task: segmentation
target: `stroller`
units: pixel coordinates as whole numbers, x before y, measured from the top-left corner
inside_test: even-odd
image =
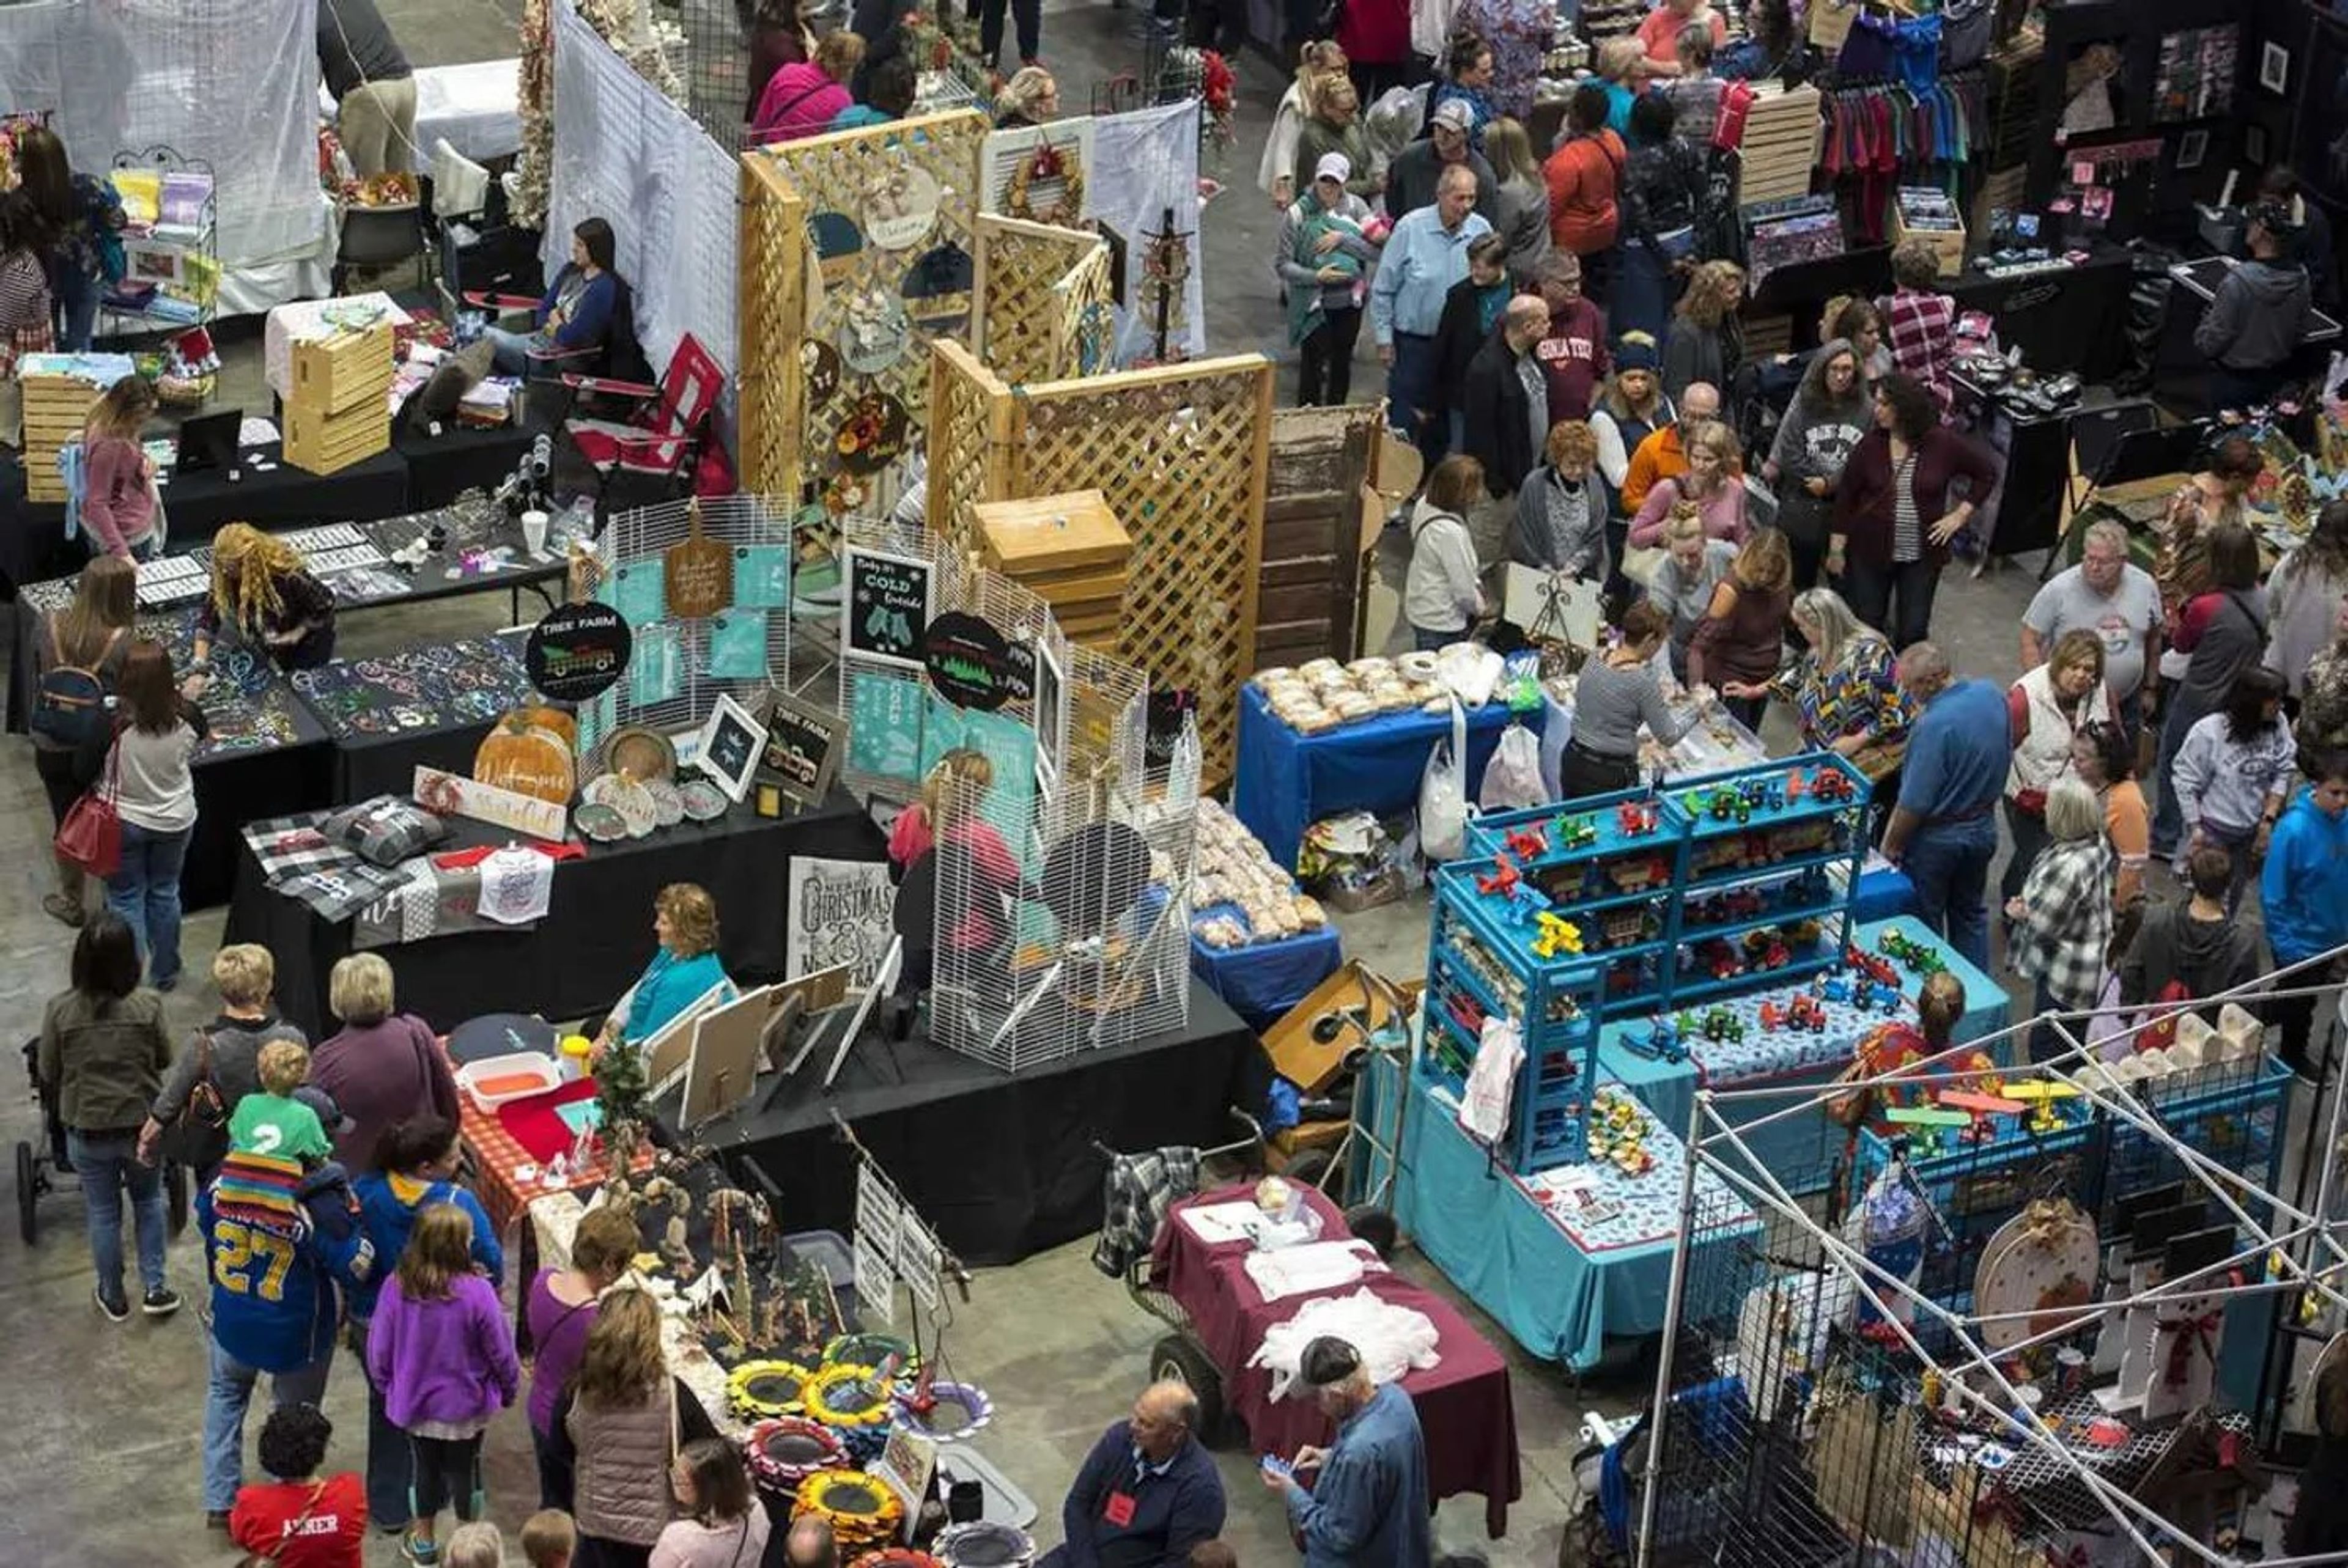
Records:
[[[21,1046],[26,1072],[41,1108],[44,1144],[37,1149],[30,1141],[18,1141],[15,1153],[20,1236],[27,1247],[37,1244],[39,1202],[57,1191],[58,1177],[71,1169],[65,1128],[55,1087],[42,1083],[38,1072],[38,1040],[28,1040]],[[175,1238],[183,1230],[189,1210],[189,1179],[185,1167],[168,1160],[163,1167],[170,1232]]]

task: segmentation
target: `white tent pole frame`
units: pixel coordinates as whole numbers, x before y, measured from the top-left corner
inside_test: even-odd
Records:
[[[1757,1201],[1796,1221],[1827,1254],[1852,1268],[1852,1285],[1877,1311],[1910,1354],[1926,1368],[1939,1366],[1869,1282],[1869,1276],[1890,1284],[1900,1294],[1945,1322],[1960,1342],[1980,1356],[1981,1348],[1954,1316],[1909,1285],[1879,1267],[1807,1215],[1733,1128],[1716,1119],[1720,1132],[1759,1177],[1756,1184],[1735,1183]],[[2115,1499],[2159,1526],[2164,1534],[2175,1534],[2174,1528],[2092,1472],[2036,1421],[2019,1422],[2024,1440],[2060,1462],[2112,1511],[2114,1520],[2149,1562],[2158,1560],[2158,1553],[2114,1502]],[[1992,1419],[2006,1423],[2010,1413],[2026,1408],[2019,1391],[1993,1359],[1983,1358],[1983,1368],[2008,1401],[2003,1409],[1953,1378],[1945,1386]],[[1662,1452],[1662,1433],[1651,1436],[1650,1456]],[[1733,1181],[1733,1174],[1722,1165],[1714,1173]],[[1650,1491],[1656,1490],[1652,1474],[1658,1462],[1651,1457]],[[2222,1565],[2230,1560],[2210,1557],[2209,1562]],[[1676,1323],[1667,1325],[1666,1333],[1676,1334]]]
[[[1660,1489],[1656,1479],[1661,1467],[1679,1322],[1684,1309],[1690,1250],[1684,1242],[1694,1213],[1697,1166],[1695,1147],[1708,1107],[1708,1091],[1700,1090],[1692,1098],[1681,1194],[1681,1245],[1673,1249],[1668,1278],[1664,1336],[1660,1348],[1657,1379],[1651,1412],[1646,1479],[1635,1545],[1638,1568],[1649,1568]]]

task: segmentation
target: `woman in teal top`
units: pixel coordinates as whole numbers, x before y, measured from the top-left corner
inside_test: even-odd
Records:
[[[596,1043],[598,1051],[617,1041],[638,1043],[657,1033],[715,986],[724,986],[729,999],[734,990],[716,950],[719,928],[713,897],[698,885],[680,883],[664,886],[656,897],[654,930],[659,947],[644,972],[604,1022]]]

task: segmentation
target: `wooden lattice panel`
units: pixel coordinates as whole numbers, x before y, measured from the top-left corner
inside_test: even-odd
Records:
[[[1089,233],[992,214],[981,214],[977,220],[976,315],[973,341],[979,354],[997,374],[1013,384],[1061,379],[1077,374],[1076,326],[1067,300],[1076,290],[1073,281],[1097,270],[1106,281],[1108,251],[1106,242]]]
[[[747,151],[743,311],[746,364],[783,384],[756,400],[761,425],[754,430],[746,371],[743,421],[745,450],[783,468],[757,481],[769,493],[797,494],[803,479],[850,481],[837,462],[836,436],[861,396],[882,393],[902,405],[905,451],[920,450],[926,434],[931,343],[968,337],[973,295],[968,288],[939,292],[932,286],[939,275],[970,277],[942,261],[973,270],[980,155],[989,121],[973,110],[957,110]],[[860,370],[847,346],[852,322],[874,328],[873,305],[903,313],[903,350],[888,363]],[[934,191],[934,219],[901,244],[881,244],[875,232],[876,200],[899,201],[894,222],[927,206]],[[883,505],[897,490],[898,466],[852,480],[855,494],[830,492],[835,507]],[[837,359],[836,386],[819,397],[808,374],[820,343]],[[761,251],[789,247],[798,235],[799,280]],[[879,319],[872,342],[896,335],[894,318]]]
[[[948,340],[932,344],[924,519],[930,530],[949,538],[966,552],[977,548],[973,507],[982,501],[1009,497],[1007,481],[1000,473],[1010,415],[1010,389],[968,350]]]
[[[746,157],[742,159],[738,323],[740,367],[737,372],[740,457],[745,489],[798,499],[799,490],[803,382],[798,357],[806,313],[807,247],[796,194],[772,160]]]
[[[1182,687],[1197,692],[1204,786],[1227,783],[1234,771],[1238,692],[1252,666],[1273,385],[1272,364],[1260,355],[1241,355],[1026,387],[1013,401],[1000,499],[1097,488],[1135,540],[1119,650],[1122,659],[1146,671],[1153,688]]]
[[[1066,377],[1101,374],[1112,368],[1114,330],[1114,263],[1107,245],[1097,244],[1054,288],[1057,349],[1055,356]]]

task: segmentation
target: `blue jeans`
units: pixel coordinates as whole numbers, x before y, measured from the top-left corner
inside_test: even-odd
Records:
[[[1437,630],[1424,628],[1412,624],[1411,629],[1415,650],[1421,651],[1437,651],[1452,643],[1465,640],[1468,634],[1468,629],[1454,630]]]
[[[203,1433],[203,1506],[208,1513],[231,1510],[242,1481],[242,1461],[245,1417],[261,1370],[236,1360],[214,1340],[209,1344],[210,1370]],[[273,1409],[302,1404],[321,1405],[332,1364],[331,1350],[306,1367],[271,1375],[270,1399]]]
[[[2153,776],[2157,785],[2149,835],[2151,856],[2157,859],[2172,859],[2179,845],[2183,822],[2171,776],[2174,760],[2186,733],[2203,713],[2190,711],[2181,691],[2172,692],[2161,729]]]
[[[1395,332],[1392,341],[1394,358],[1388,372],[1388,425],[1417,446],[1429,467],[1442,456],[1447,445],[1447,424],[1433,412],[1437,399],[1435,344],[1433,337]]]
[[[484,335],[493,343],[493,367],[498,374],[512,376],[526,376],[529,370],[528,352],[533,342],[532,335],[491,325],[484,328]]]
[[[141,1165],[135,1158],[136,1133],[86,1135],[77,1130],[67,1131],[68,1157],[81,1182],[87,1212],[87,1225],[98,1286],[112,1302],[122,1303],[124,1265],[121,1204],[126,1192],[130,1203],[136,1232],[138,1264],[143,1289],[152,1291],[165,1285],[166,1210],[160,1166]]]
[[[1989,869],[1999,841],[1994,817],[1988,813],[1962,821],[1928,824],[1911,835],[1905,847],[1903,868],[1913,885],[1916,916],[1929,927],[1941,934],[1976,968],[1987,971],[1989,964],[1985,896]]]
[[[91,345],[100,288],[98,280],[77,267],[61,264],[55,270],[52,286],[57,320],[58,349],[67,352],[85,352]]]
[[[105,879],[108,908],[130,927],[151,983],[160,987],[176,980],[180,971],[181,871],[193,827],[160,834],[124,820],[122,826],[122,862],[117,872]]]

